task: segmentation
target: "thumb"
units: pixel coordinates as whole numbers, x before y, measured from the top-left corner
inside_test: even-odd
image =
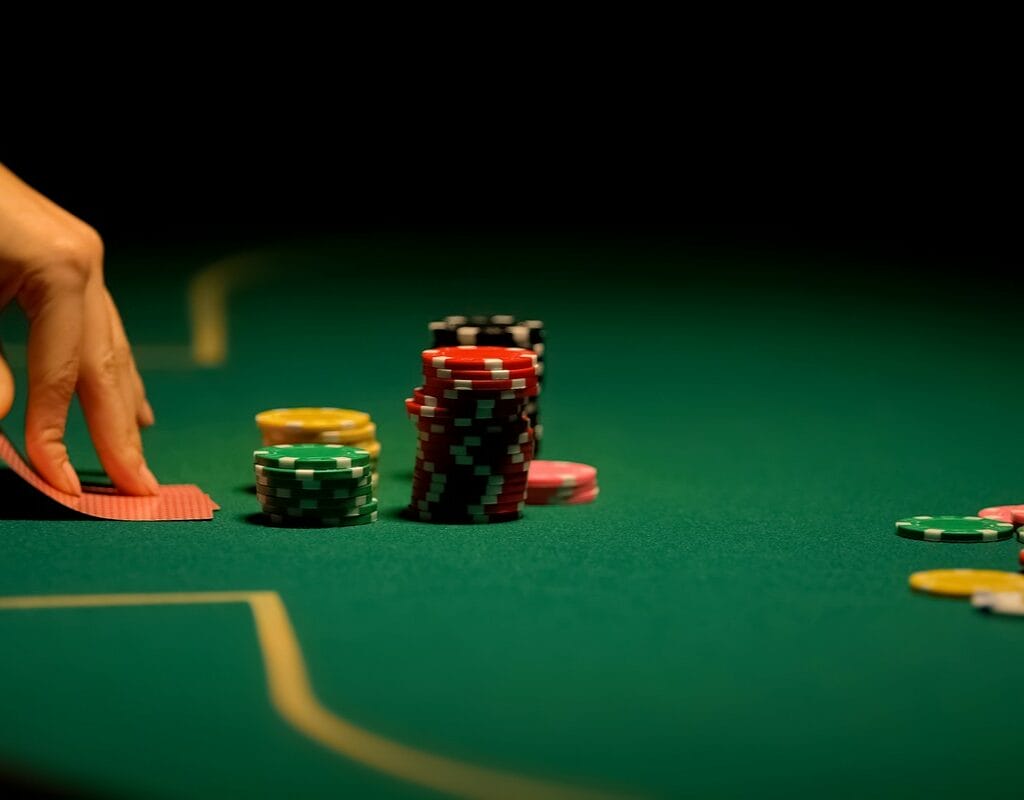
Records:
[[[12,373],[4,357],[2,349],[0,347],[0,420],[4,419],[10,411],[12,407],[14,399],[14,382]]]

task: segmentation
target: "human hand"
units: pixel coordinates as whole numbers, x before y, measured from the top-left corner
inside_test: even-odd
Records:
[[[71,396],[77,391],[95,449],[106,472],[120,490],[132,495],[157,494],[159,483],[147,467],[142,450],[140,428],[155,422],[117,310],[103,280],[103,243],[95,230],[41,195],[0,164],[0,309],[15,299],[29,319],[28,360],[28,390],[25,428],[26,452],[35,469],[54,487],[77,496],[82,490],[63,441]],[[0,420],[10,412],[14,396],[14,380],[8,365],[0,356]]]

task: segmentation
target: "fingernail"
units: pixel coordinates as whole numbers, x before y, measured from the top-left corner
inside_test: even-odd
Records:
[[[138,473],[144,484],[151,494],[155,495],[159,493],[159,483],[154,475],[145,464],[140,466]]]
[[[145,425],[150,426],[155,423],[155,414],[148,400],[143,400],[142,412],[143,420]]]
[[[80,482],[76,472],[72,465],[67,461],[62,465],[62,470],[65,477],[65,491],[76,496],[80,496],[82,492]]]

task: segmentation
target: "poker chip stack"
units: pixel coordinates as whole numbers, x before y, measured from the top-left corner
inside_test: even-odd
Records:
[[[253,454],[257,496],[265,516],[274,524],[302,527],[317,526],[344,527],[369,524],[377,520],[377,499],[373,496],[372,469],[369,453],[363,449],[337,444],[302,443],[273,445],[257,449]]]
[[[373,486],[377,486],[378,476],[377,469],[381,446],[376,437],[376,427],[368,413],[356,410],[328,407],[299,407],[295,408],[279,408],[261,412],[255,418],[261,432],[263,445],[297,444],[301,443],[342,444],[368,451],[373,472]]]
[[[535,450],[531,423],[525,412],[528,397],[535,397],[538,389],[537,354],[529,349],[499,346],[448,346],[425,350],[422,354],[424,381],[406,401],[406,410],[414,423],[418,436],[411,502],[406,514],[417,520],[445,523],[487,523],[520,519],[524,505],[529,467]]]
[[[518,347],[531,349],[537,354],[537,394],[527,398],[526,413],[530,419],[535,438],[535,452],[539,454],[543,431],[539,409],[539,395],[544,382],[545,343],[543,322],[536,320],[518,320],[514,315],[481,315],[477,316],[450,316],[428,324],[433,348],[462,345]]]

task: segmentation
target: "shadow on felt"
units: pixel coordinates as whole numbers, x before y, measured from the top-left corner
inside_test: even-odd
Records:
[[[2,468],[0,472],[0,520],[43,520],[47,521],[88,519],[88,517],[63,506],[35,490],[8,468]]]

